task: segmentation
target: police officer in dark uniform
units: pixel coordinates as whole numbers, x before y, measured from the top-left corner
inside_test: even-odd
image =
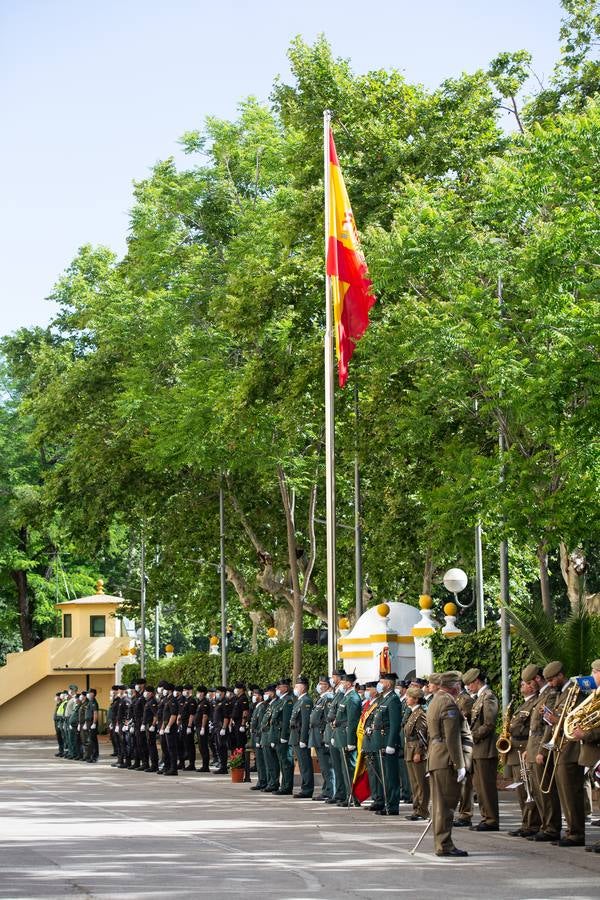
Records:
[[[310,725],[310,717],[313,707],[313,702],[308,692],[309,680],[304,676],[300,675],[296,680],[294,694],[297,698],[293,706],[290,721],[290,746],[297,759],[301,777],[301,791],[293,795],[295,799],[311,799],[314,791],[314,777],[311,752],[308,746]]]
[[[164,773],[165,776],[178,776],[178,740],[177,721],[180,711],[178,693],[172,683],[167,686],[168,694],[164,705],[163,716],[163,723],[164,733],[166,740],[169,767]]]
[[[98,719],[99,707],[96,698],[97,693],[95,688],[90,688],[87,694],[87,702],[85,710],[85,718],[84,725],[86,738],[85,741],[85,753],[84,758],[87,763],[96,763],[99,755],[98,736]]]
[[[158,772],[158,755],[156,741],[156,733],[157,711],[158,703],[155,696],[154,686],[146,684],[143,695],[144,701],[142,724],[140,728],[140,749],[142,761],[143,771],[150,772]]]
[[[129,768],[131,764],[131,743],[130,728],[132,724],[132,713],[131,706],[134,687],[132,684],[129,688],[123,687],[121,693],[121,701],[119,706],[118,723],[119,731],[121,739],[120,748],[121,755],[118,760],[118,768]]]
[[[184,748],[184,757],[188,764],[183,766],[186,771],[196,771],[195,726],[195,718],[197,706],[196,698],[193,695],[193,685],[189,684],[183,685],[182,697],[184,702],[180,706],[180,717]]]
[[[141,748],[140,730],[142,723],[145,704],[143,693],[146,682],[146,678],[139,678],[134,685],[134,691],[131,704],[132,725],[131,730],[132,760],[131,768],[138,770],[143,767]]]
[[[218,759],[218,768],[213,769],[213,774],[227,774],[228,732],[231,716],[231,703],[226,697],[227,688],[224,686],[218,686],[215,692],[215,701],[213,711],[213,732],[215,736]]]
[[[122,740],[119,721],[120,716],[119,712],[122,696],[122,685],[116,685],[112,688],[114,693],[111,707],[112,729],[114,737],[114,742],[116,761],[110,765],[117,768],[122,760]]]
[[[234,686],[233,697],[231,703],[230,744],[232,750],[246,747],[247,737],[246,731],[250,716],[250,706],[246,690],[246,686],[243,682],[237,681]]]
[[[319,801],[326,801],[332,799],[334,791],[333,774],[329,746],[324,737],[327,720],[327,712],[333,696],[328,676],[324,674],[319,677],[317,688],[318,699],[311,710],[309,724],[309,739],[308,746],[315,749],[322,777],[322,783],[321,792],[312,800]]]
[[[199,772],[210,772],[209,763],[210,759],[209,752],[209,725],[211,714],[211,706],[207,696],[208,692],[206,685],[199,685],[196,692],[196,710],[194,716],[194,725],[196,732],[198,744],[198,748],[202,763]]]
[[[118,685],[113,685],[109,693],[109,702],[107,710],[107,725],[109,736],[111,741],[112,749],[111,757],[118,757],[118,748],[117,735],[115,734],[114,727],[115,722],[114,717],[114,705],[118,690]]]

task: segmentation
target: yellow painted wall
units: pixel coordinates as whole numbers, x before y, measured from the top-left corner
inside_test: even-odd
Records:
[[[56,605],[63,615],[66,613],[71,615],[72,630],[71,637],[75,638],[82,637],[90,639],[90,616],[105,616],[105,637],[120,637],[121,622],[115,618],[115,612],[118,607],[114,600],[104,600],[99,596],[98,601],[93,603],[76,601],[61,603]]]
[[[74,670],[64,673],[47,676],[19,695],[9,700],[0,707],[0,737],[35,737],[54,736],[53,714],[54,710],[54,694],[71,684],[76,684],[80,690],[87,686],[86,673]],[[89,676],[89,687],[95,687],[98,692],[97,698],[100,707],[106,709],[109,701],[109,692],[114,680],[114,672],[105,673],[91,672]]]

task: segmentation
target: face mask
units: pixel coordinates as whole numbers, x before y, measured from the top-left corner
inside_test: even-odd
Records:
[[[277,698],[281,698],[282,694],[282,692],[278,689],[277,688],[276,693]]]
[[[133,693],[134,693],[132,689],[128,689],[127,694],[128,697],[133,697]]]
[[[252,697],[252,701],[255,705],[256,704],[261,701],[260,700],[261,698],[257,695],[253,695]]]
[[[376,689],[378,693],[382,693],[383,691],[383,684],[380,682],[379,682],[376,687]]]
[[[91,701],[93,698],[93,694],[91,693],[86,694],[88,701]]]
[[[342,693],[344,692],[344,687],[342,683],[341,682],[338,686],[337,684],[336,690],[337,692]]]
[[[401,693],[400,689],[396,688],[395,691],[396,694],[400,697],[402,696]]]
[[[334,695],[334,691],[333,690],[329,690],[325,692],[325,696],[330,699],[332,699]]]
[[[299,689],[295,688],[293,689],[293,693],[295,697],[299,697],[300,695]]]
[[[174,697],[178,697],[180,692],[178,691],[173,691],[173,695]]]
[[[135,691],[138,692],[140,691],[140,686],[141,685],[137,684],[135,686]]]
[[[222,696],[223,695],[219,692],[216,692],[215,697],[216,700],[221,700]]]
[[[147,691],[144,691],[143,695],[146,700],[149,699],[150,695],[151,694]]]
[[[321,683],[318,683],[316,687],[316,690],[319,695],[322,695],[326,689]]]

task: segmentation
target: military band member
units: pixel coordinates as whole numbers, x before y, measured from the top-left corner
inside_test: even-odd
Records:
[[[480,669],[472,668],[465,673],[463,680],[466,686],[475,699],[471,713],[471,728],[473,739],[473,780],[478,799],[481,817],[481,821],[470,829],[477,831],[499,831],[499,806],[497,784],[497,768],[498,752],[496,748],[496,735],[495,730],[499,704],[497,699],[487,684],[484,673]]]
[[[541,792],[541,780],[549,753],[548,749],[544,746],[546,726],[544,719],[545,709],[552,708],[556,700],[556,692],[543,677],[542,669],[532,664],[526,668],[528,677],[538,690],[538,698],[530,716],[530,731],[526,750],[527,761],[531,768],[533,794],[541,823],[539,831],[527,839],[539,842],[550,842],[559,838],[562,824],[562,816],[556,783],[553,778],[549,792]],[[546,782],[549,783],[549,777],[554,769],[553,757],[551,757]]]
[[[198,685],[196,693],[196,711],[194,717],[194,725],[196,732],[199,752],[202,763],[199,772],[209,772],[210,753],[209,746],[209,726],[211,715],[211,705],[209,700],[207,687],[204,685]]]
[[[293,791],[293,755],[289,745],[290,733],[290,721],[294,702],[294,698],[291,689],[291,680],[287,678],[280,678],[277,684],[276,692],[278,696],[273,706],[271,720],[270,739],[271,745],[275,750],[278,759],[281,779],[279,790],[272,792],[278,795],[291,795]]]
[[[334,792],[332,798],[326,801],[329,804],[335,804],[343,801],[345,794],[343,770],[343,764],[340,752],[335,745],[334,736],[334,725],[338,705],[343,695],[344,690],[342,680],[346,674],[343,669],[335,669],[332,674],[330,680],[333,696],[329,704],[326,715],[326,724],[324,738],[330,750],[331,765],[333,770]]]
[[[407,688],[406,701],[409,713],[404,726],[405,750],[405,756],[408,773],[410,779],[413,799],[413,813],[405,817],[409,820],[429,819],[429,780],[426,776],[427,745],[428,743],[426,713],[424,707],[424,695],[422,689],[414,687]]]
[[[512,714],[509,725],[511,748],[506,755],[505,764],[508,777],[514,782],[519,784],[517,791],[522,820],[519,828],[508,832],[510,836],[529,837],[539,832],[541,821],[535,800],[527,801],[527,792],[523,777],[526,772],[528,785],[530,792],[532,781],[526,755],[532,713],[538,701],[537,684],[534,680],[537,667],[528,666],[523,669],[521,675],[521,691],[524,701]]]
[[[267,704],[264,699],[264,691],[259,687],[254,685],[252,697],[252,710],[249,729],[250,734],[249,745],[253,749],[256,762],[257,782],[249,789],[253,791],[262,791],[268,786],[268,777],[266,763],[261,741],[261,724],[267,708]]]
[[[460,672],[446,672],[441,675],[439,689],[431,701],[427,710],[428,746],[428,766],[432,805],[432,820],[435,854],[439,856],[454,857],[464,857],[468,855],[466,851],[456,848],[452,840],[452,827],[454,812],[460,796],[460,786],[466,775],[466,761],[464,756],[462,738],[462,724],[464,720],[454,699],[460,691]]]
[[[376,799],[371,809],[376,815],[387,816],[395,816],[399,815],[400,788],[398,764],[398,751],[400,739],[401,717],[401,702],[395,691],[396,674],[381,672],[379,682],[380,696],[371,719],[373,728],[368,745],[375,768],[373,774],[380,781],[382,796],[382,809]]]
[[[310,717],[313,707],[313,702],[308,692],[309,680],[301,674],[296,680],[294,691],[296,699],[292,709],[290,721],[290,735],[289,742],[298,762],[301,779],[301,790],[293,795],[295,799],[311,799],[314,792],[314,777],[311,753],[309,746]]]
[[[600,763],[600,727],[596,727],[588,729],[575,728],[573,732],[573,737],[577,740],[581,741],[578,764],[588,769],[588,775],[591,776]],[[596,703],[600,698],[600,658],[592,662],[591,673],[596,685]],[[586,851],[600,853],[600,840],[586,847]],[[600,824],[599,822],[592,822],[592,826]]]
[[[457,811],[457,815],[453,823],[454,827],[470,827],[472,823],[473,809],[473,776],[470,766],[467,766],[466,776],[461,783],[461,792]],[[455,700],[465,722],[470,728],[471,722],[471,715],[474,699],[462,684],[461,690]],[[435,676],[431,675],[430,679]]]
[[[279,760],[276,752],[274,740],[271,743],[271,731],[272,719],[274,707],[278,700],[276,693],[276,686],[274,682],[265,687],[264,696],[266,707],[261,723],[261,746],[264,756],[267,773],[267,786],[262,790],[266,793],[275,793],[279,790],[280,782],[280,775]]]
[[[563,739],[565,729],[561,726],[557,736],[558,740],[562,740],[561,752],[555,755],[555,777],[562,813],[566,821],[566,832],[564,838],[558,837],[551,843],[561,847],[585,846],[584,770],[579,764],[579,755],[580,749],[578,741]],[[543,670],[544,677],[556,692],[556,698],[551,711],[546,711],[545,720],[547,724],[543,743],[548,743],[552,738],[568,698],[569,689],[574,683],[564,674],[562,662],[552,661]],[[578,690],[574,704],[579,704],[584,698],[584,694]]]
[[[354,674],[346,673],[343,677],[341,682],[343,690],[336,708],[335,719],[333,723],[332,745],[338,754],[341,761],[342,787],[341,796],[338,802],[338,806],[345,806],[351,801],[352,791],[352,781],[356,763],[357,731],[362,705],[358,694],[354,687],[356,678]]]
[[[334,794],[333,773],[329,746],[325,740],[325,732],[328,707],[334,695],[327,675],[320,675],[316,689],[318,698],[311,711],[309,723],[309,740],[308,745],[310,749],[315,748],[322,778],[322,785],[320,793],[312,800],[325,801],[332,799]]]

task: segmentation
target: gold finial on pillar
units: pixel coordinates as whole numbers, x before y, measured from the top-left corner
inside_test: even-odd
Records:
[[[100,595],[104,594],[104,580],[101,578],[99,578],[96,583],[96,595]]]

